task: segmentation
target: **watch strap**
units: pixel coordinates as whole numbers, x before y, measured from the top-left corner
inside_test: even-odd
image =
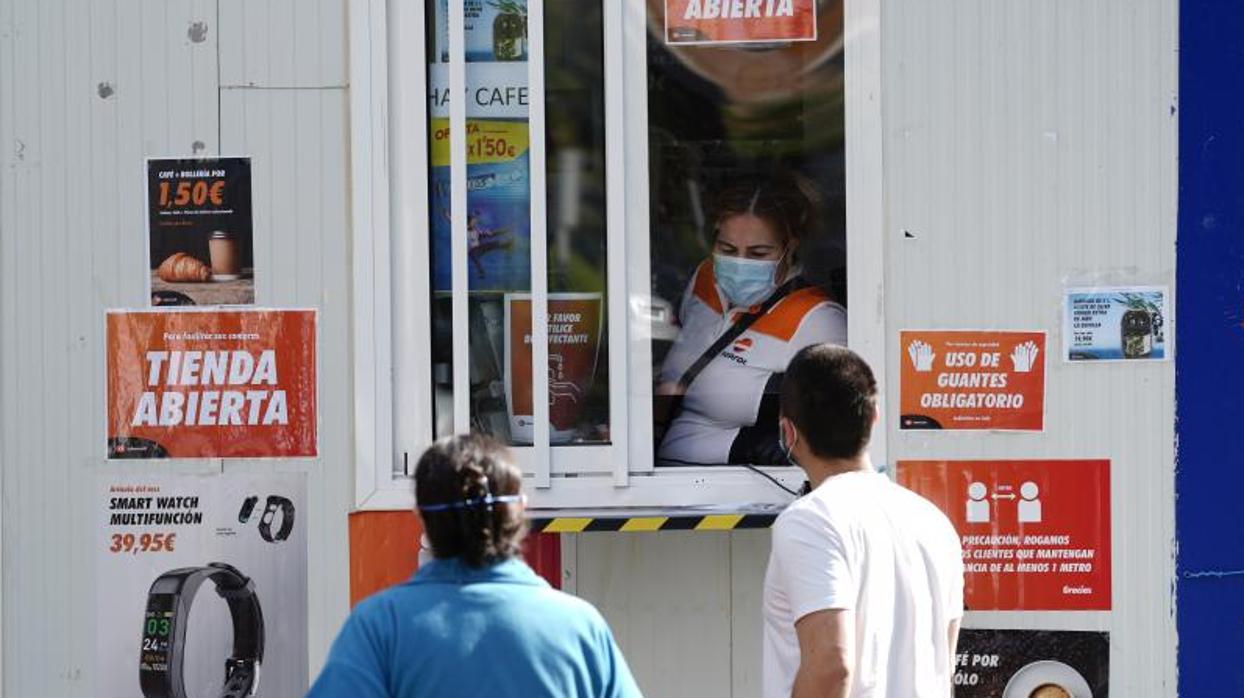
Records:
[[[219,698],[246,698],[253,695],[258,683],[260,664],[254,660],[230,658],[225,663],[226,680]]]
[[[263,614],[252,580],[233,567],[224,563],[214,562],[204,568],[208,577],[215,583],[217,594],[226,601],[231,615],[233,627],[233,643],[231,661],[245,661],[262,662],[265,642],[265,631]]]

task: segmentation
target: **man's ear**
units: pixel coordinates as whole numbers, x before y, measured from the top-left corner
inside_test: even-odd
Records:
[[[783,442],[788,450],[792,449],[797,441],[799,434],[792,421],[784,416],[779,416],[779,428]]]

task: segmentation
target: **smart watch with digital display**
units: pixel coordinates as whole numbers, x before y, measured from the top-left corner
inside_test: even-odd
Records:
[[[261,536],[267,542],[274,542],[286,540],[292,531],[294,524],[295,509],[292,501],[287,498],[277,495],[269,495],[266,502],[265,508],[260,520],[259,529]],[[274,536],[271,525],[278,507],[282,513],[282,520],[280,526]]]
[[[243,698],[255,695],[264,651],[264,621],[261,607],[252,580],[227,563],[213,562],[205,566],[174,569],[160,575],[149,588],[143,626],[139,673],[140,687],[145,698],[186,698],[184,679],[185,658],[184,653],[190,609],[195,595],[204,581],[213,581],[217,593],[227,602],[233,626],[232,654],[225,662],[225,678],[218,698]]]

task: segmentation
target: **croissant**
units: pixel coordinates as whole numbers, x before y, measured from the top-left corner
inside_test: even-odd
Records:
[[[197,258],[183,252],[179,252],[170,256],[157,268],[158,277],[167,282],[205,282],[210,280],[211,276],[210,268]]]

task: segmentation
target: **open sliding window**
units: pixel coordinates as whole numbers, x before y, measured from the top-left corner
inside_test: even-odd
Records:
[[[787,362],[803,346],[820,342],[850,343],[880,366],[884,358],[880,313],[857,319],[850,307],[877,307],[881,264],[879,120],[874,0],[666,0],[428,0],[390,4],[384,24],[385,60],[370,63],[384,78],[371,100],[388,118],[387,165],[368,201],[384,210],[371,219],[375,267],[362,267],[374,329],[359,332],[357,343],[379,342],[359,359],[373,380],[361,382],[360,449],[358,504],[369,508],[409,507],[414,460],[434,438],[468,430],[484,432],[510,444],[527,477],[532,508],[550,513],[659,510],[770,511],[786,505],[803,482],[778,439],[778,390]],[[867,29],[846,46],[844,28],[854,22]],[[852,101],[860,83],[873,98]]]

